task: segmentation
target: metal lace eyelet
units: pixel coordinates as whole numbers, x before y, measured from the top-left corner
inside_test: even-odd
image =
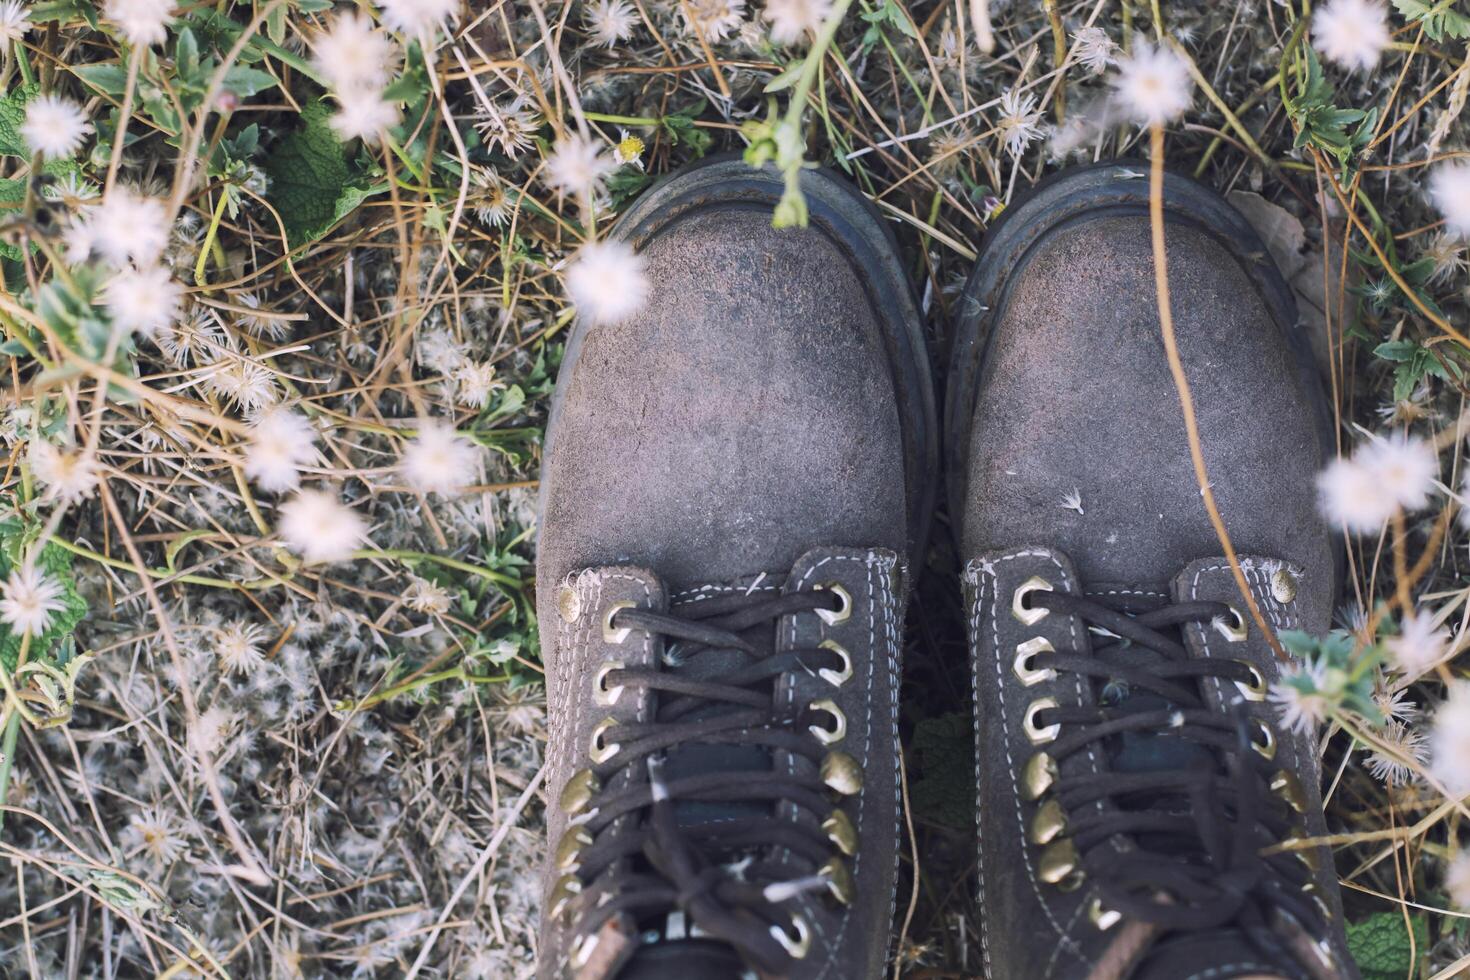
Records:
[[[1244,616],[1238,608],[1232,605],[1228,607],[1228,615],[1215,618],[1212,625],[1228,642],[1233,643],[1241,642],[1247,639],[1248,633],[1248,624]]]
[[[1043,744],[1055,740],[1060,731],[1060,723],[1055,723],[1039,728],[1035,717],[1043,710],[1059,708],[1056,698],[1046,697],[1031,702],[1026,709],[1023,722],[1023,727],[1028,738],[1033,745]]]
[[[813,701],[810,705],[810,709],[829,713],[834,719],[832,728],[824,728],[817,724],[810,725],[809,730],[823,745],[830,745],[839,742],[844,738],[847,732],[847,720],[845,714],[835,701],[826,698]]]
[[[601,787],[600,780],[591,769],[582,769],[573,774],[564,786],[559,798],[560,807],[566,814],[573,815],[580,813],[591,801],[595,794],[599,792]]]
[[[573,901],[582,891],[582,882],[573,874],[565,874],[558,879],[548,900],[547,907],[548,914],[554,919],[561,918],[570,907]]]
[[[839,687],[853,677],[853,661],[851,655],[844,647],[832,640],[828,639],[821,642],[819,648],[829,650],[839,655],[843,663],[842,669],[824,668],[818,671],[818,676],[834,686]]]
[[[823,864],[818,873],[827,882],[828,888],[834,898],[843,905],[851,905],[855,895],[855,887],[854,880],[846,864],[840,858],[834,857]]]
[[[824,785],[842,795],[849,796],[858,794],[862,787],[862,771],[860,766],[852,756],[840,751],[831,751],[825,755],[820,765],[819,776]]]
[[[1055,679],[1057,675],[1053,668],[1034,668],[1030,666],[1030,659],[1041,652],[1054,652],[1054,646],[1045,637],[1035,637],[1017,645],[1013,666],[1013,672],[1023,685],[1028,686]]]
[[[770,934],[785,950],[794,959],[800,960],[806,956],[810,949],[811,935],[810,927],[801,915],[791,915],[791,922],[795,937],[779,926],[772,925],[769,930]]]
[[[1094,897],[1091,901],[1088,908],[1089,921],[1100,931],[1106,931],[1121,920],[1122,916],[1120,912],[1103,906],[1100,898]]]
[[[611,645],[619,645],[623,643],[631,632],[631,627],[614,627],[614,618],[621,609],[636,608],[636,603],[627,600],[611,603],[605,610],[602,620],[602,634],[604,642]]]
[[[598,705],[607,706],[614,705],[619,699],[624,689],[624,685],[618,684],[610,688],[607,685],[607,677],[612,671],[626,669],[626,664],[622,661],[605,661],[599,668],[594,677],[593,685],[594,691],[594,700]]]
[[[815,610],[816,614],[828,626],[840,624],[850,618],[853,607],[853,599],[848,590],[839,583],[832,582],[815,585],[814,589],[830,591],[840,599],[839,609],[833,610],[819,608]]]
[[[605,741],[606,733],[618,724],[617,720],[610,717],[605,719],[594,728],[590,739],[589,756],[594,763],[600,764],[607,761],[617,754],[620,749],[620,743],[609,743]]]
[[[555,868],[564,873],[575,872],[580,864],[580,854],[583,849],[593,843],[593,838],[588,831],[580,827],[574,827],[567,831],[558,845],[555,856]]]
[[[1250,722],[1255,730],[1255,734],[1260,736],[1258,740],[1254,735],[1251,739],[1252,748],[1262,757],[1269,760],[1275,758],[1277,746],[1275,734],[1269,725],[1259,718],[1251,717]]]
[[[1283,769],[1274,773],[1269,788],[1285,801],[1292,810],[1299,814],[1305,813],[1307,808],[1305,792],[1299,779],[1293,772]]]
[[[1055,886],[1064,891],[1074,890],[1082,884],[1083,874],[1079,865],[1079,855],[1075,844],[1072,839],[1063,837],[1054,841],[1045,848],[1040,857],[1038,864],[1038,875],[1042,881]]]
[[[1059,775],[1059,768],[1054,758],[1045,752],[1036,752],[1027,761],[1023,769],[1021,792],[1022,797],[1029,802],[1038,799],[1050,789]]]
[[[1267,683],[1263,674],[1256,666],[1245,661],[1235,661],[1250,670],[1250,682],[1234,681],[1235,685],[1246,700],[1259,702],[1265,700],[1267,693]]]
[[[1064,833],[1067,826],[1066,814],[1059,800],[1054,797],[1044,802],[1036,811],[1030,825],[1028,835],[1030,842],[1036,845],[1046,845]]]
[[[1034,576],[1020,585],[1013,593],[1012,608],[1013,616],[1024,625],[1033,625],[1050,614],[1050,610],[1040,607],[1026,605],[1026,598],[1034,591],[1055,591],[1050,582],[1039,576]]]
[[[821,829],[826,833],[829,841],[845,855],[851,856],[855,854],[858,842],[855,828],[846,813],[840,809],[834,809],[821,825]]]

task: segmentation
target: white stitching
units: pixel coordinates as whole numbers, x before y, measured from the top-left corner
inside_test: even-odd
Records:
[[[997,693],[1000,700],[1003,741],[1016,815],[1022,857],[1033,892],[1047,919],[1063,944],[1069,947],[1074,954],[1090,964],[1073,939],[1065,933],[1038,885],[1033,864],[1028,850],[1024,844],[1026,831],[1020,796],[1017,772],[1010,746],[1009,726],[1006,712],[1005,685],[1000,663],[998,630],[993,628],[991,634],[993,645],[992,656],[997,678]],[[998,576],[992,563],[984,566],[973,560],[966,573],[973,575],[983,568],[996,584],[996,594],[992,596],[991,621],[997,619],[998,597]],[[1027,557],[1039,557],[1049,559],[1065,578],[1065,569],[1053,555],[1045,551],[1028,550],[997,558],[1001,562]],[[972,651],[978,650],[980,603],[977,602],[972,618],[972,628],[975,639]],[[1071,627],[1072,639],[1076,644],[1076,625],[1074,621]],[[1079,701],[1083,698],[1080,677],[1077,681]],[[1089,749],[1089,756],[1096,768],[1096,758]]]
[[[1191,975],[1185,980],[1214,980],[1218,978],[1227,976],[1227,970],[1235,975],[1239,975],[1241,971],[1251,970],[1258,971],[1268,971],[1274,969],[1265,965],[1251,962],[1237,963],[1211,967]]]

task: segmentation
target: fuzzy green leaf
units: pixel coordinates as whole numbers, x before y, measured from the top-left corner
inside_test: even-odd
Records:
[[[1422,916],[1412,916],[1413,942],[1411,949],[1410,936],[1401,913],[1396,911],[1386,911],[1374,914],[1359,922],[1348,924],[1346,932],[1349,949],[1365,980],[1399,980],[1411,974],[1412,954],[1415,950],[1422,958],[1428,947],[1428,931],[1426,919]]]
[[[270,179],[269,201],[278,211],[286,227],[290,245],[295,247],[318,238],[376,191],[365,184],[360,173],[355,173],[345,148],[328,123],[330,108],[325,102],[316,102],[306,107],[301,114],[302,126],[277,144],[264,165]]]
[[[47,628],[40,636],[32,638],[27,658],[33,662],[61,665],[56,655],[87,611],[87,601],[79,594],[71,568],[71,554],[52,544],[46,544],[36,561],[38,569],[62,589],[62,608],[54,612]],[[17,561],[26,534],[18,520],[0,521],[0,576],[7,577]],[[0,624],[0,663],[6,671],[15,671],[22,638]]]
[[[1425,33],[1432,41],[1442,41],[1446,36],[1459,39],[1470,37],[1470,18],[1454,10],[1443,0],[1428,2],[1424,0],[1393,0],[1395,8],[1411,22],[1422,22]]]
[[[28,159],[30,155],[19,130],[25,118],[27,104],[39,93],[39,83],[33,83],[17,88],[0,100],[0,154]]]

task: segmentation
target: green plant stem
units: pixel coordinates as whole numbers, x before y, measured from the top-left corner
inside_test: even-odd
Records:
[[[20,717],[17,711],[8,711],[6,715],[6,721],[3,735],[0,739],[0,804],[4,804],[8,797],[8,791],[18,737]],[[3,828],[5,811],[0,807],[0,828]]]
[[[444,681],[456,679],[475,684],[504,683],[510,679],[508,674],[496,676],[468,674],[462,665],[398,684],[370,695],[354,703],[350,702],[343,705],[350,710],[367,710],[379,704],[415,690]]]
[[[194,269],[195,282],[200,288],[207,287],[206,268],[216,242],[217,233],[228,204],[228,189],[222,185],[219,191],[219,199],[214,209],[210,223]]]
[[[522,583],[515,577],[488,568],[445,556],[402,549],[363,549],[352,553],[351,557],[355,559],[370,559],[412,561],[427,561],[484,578],[502,587],[518,589]]]
[[[662,125],[662,119],[653,117],[641,117],[614,115],[592,112],[583,112],[584,116],[587,120],[615,125],[656,127]]]
[[[143,572],[151,578],[164,579],[190,584],[233,590],[259,590],[283,583],[285,578],[264,578],[241,582],[233,582],[217,578],[188,574],[178,574],[168,569],[142,568]],[[120,570],[136,573],[140,570],[132,563],[96,552],[58,536],[52,538],[50,542],[75,555]]]

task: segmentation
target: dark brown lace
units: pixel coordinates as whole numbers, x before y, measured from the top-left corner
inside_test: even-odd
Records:
[[[1251,717],[1243,700],[1224,708],[1213,706],[1202,695],[1205,678],[1248,684],[1260,681],[1250,665],[1239,661],[1188,656],[1179,628],[1234,615],[1227,605],[1210,602],[1181,602],[1132,616],[1092,600],[1067,593],[1038,591],[1030,595],[1031,604],[1079,619],[1113,639],[1094,643],[1092,656],[1061,650],[1036,654],[1031,665],[1087,679],[1097,696],[1093,705],[1041,709],[1034,720],[1038,727],[1061,724],[1059,736],[1041,748],[1058,761],[1096,746],[1106,756],[1125,737],[1149,736],[1206,746],[1216,765],[1134,772],[1107,771],[1059,776],[1054,789],[1088,880],[1096,885],[1104,907],[1176,932],[1235,927],[1292,976],[1305,975],[1271,924],[1272,911],[1287,912],[1316,937],[1326,934],[1320,910],[1304,893],[1312,872],[1288,851],[1262,856],[1264,850],[1302,832],[1288,803],[1269,788],[1276,765],[1262,752],[1273,735],[1266,721]],[[1122,836],[1125,847],[1110,846]],[[1139,699],[1139,691],[1157,696]]]
[[[731,596],[702,601],[669,614],[630,608],[617,611],[611,625],[661,636],[666,643],[663,665],[611,670],[604,677],[606,687],[624,686],[624,696],[656,695],[652,722],[612,726],[603,741],[620,746],[615,755],[595,769],[604,789],[593,797],[583,827],[594,839],[580,854],[577,875],[583,884],[576,933],[592,936],[610,918],[625,912],[648,924],[676,909],[684,911],[700,931],[735,948],[748,964],[767,973],[782,974],[791,966],[797,922],[780,905],[799,895],[827,889],[827,882],[814,872],[832,855],[832,844],[819,826],[833,805],[817,770],[826,749],[807,729],[826,720],[824,713],[777,704],[776,685],[781,675],[841,669],[842,655],[828,649],[775,649],[776,626],[784,616],[834,608],[835,595],[819,590],[768,597]],[[687,753],[691,746],[758,747],[759,764],[667,778],[664,764],[671,750]],[[813,765],[775,768],[769,761],[776,750],[807,758]],[[689,819],[690,808],[712,803],[729,811],[716,820]],[[790,808],[777,816],[781,803],[813,818],[792,820]],[[707,657],[727,668],[714,671],[699,669]]]

